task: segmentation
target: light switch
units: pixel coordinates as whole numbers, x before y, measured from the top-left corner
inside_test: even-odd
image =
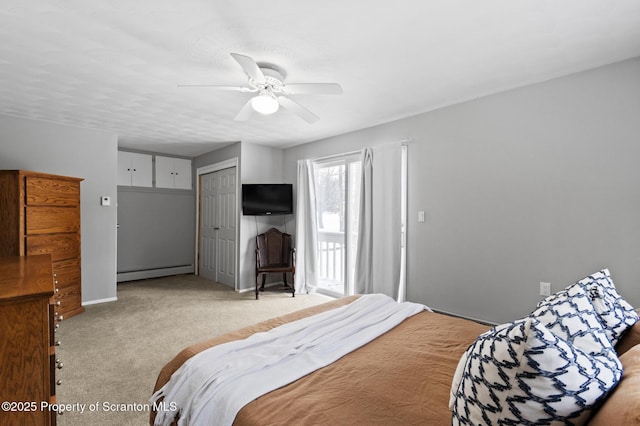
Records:
[[[425,222],[425,211],[418,211],[418,222]]]
[[[101,206],[110,206],[110,197],[108,196],[101,196],[100,201]]]

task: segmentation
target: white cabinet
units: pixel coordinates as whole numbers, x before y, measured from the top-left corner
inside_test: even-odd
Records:
[[[118,185],[125,186],[152,187],[152,182],[153,164],[151,155],[122,151],[118,151]]]
[[[156,188],[192,189],[192,175],[191,160],[187,159],[157,156],[155,158],[156,184]]]

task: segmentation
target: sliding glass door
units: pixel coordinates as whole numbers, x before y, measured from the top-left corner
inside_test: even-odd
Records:
[[[330,160],[314,162],[314,169],[316,185],[318,237],[319,282],[318,291],[324,293],[337,296],[353,294],[353,278],[355,262],[355,254],[358,236],[361,164],[360,156],[356,154],[347,156],[335,157]]]

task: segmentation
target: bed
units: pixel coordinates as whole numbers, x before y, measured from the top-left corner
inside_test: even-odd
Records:
[[[402,321],[399,325],[367,344],[349,353],[333,363],[284,386],[257,398],[239,410],[233,425],[298,425],[342,424],[411,425],[423,424],[446,425],[453,423],[450,403],[452,382],[462,355],[479,336],[490,330],[490,326],[465,319],[424,310]],[[622,379],[590,420],[590,425],[621,424],[640,424],[640,325],[636,324],[627,331],[617,345],[624,372]],[[359,296],[351,296],[276,318],[193,345],[183,350],[160,371],[153,392],[162,388],[185,362],[201,352],[227,342],[237,341],[291,322],[352,303]],[[149,423],[154,424],[156,412],[152,411]],[[212,418],[210,424],[218,424]]]

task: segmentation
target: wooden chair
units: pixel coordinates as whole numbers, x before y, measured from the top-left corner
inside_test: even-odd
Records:
[[[282,273],[285,291],[291,291],[293,297],[295,297],[294,281],[295,277],[295,248],[292,247],[292,238],[290,234],[283,233],[274,227],[265,232],[256,236],[256,289],[255,291],[256,301],[259,297],[259,291],[264,291],[265,286],[266,274],[271,273]],[[287,282],[287,273],[291,273],[292,281],[291,286]],[[260,276],[262,278],[260,287],[258,287]]]

